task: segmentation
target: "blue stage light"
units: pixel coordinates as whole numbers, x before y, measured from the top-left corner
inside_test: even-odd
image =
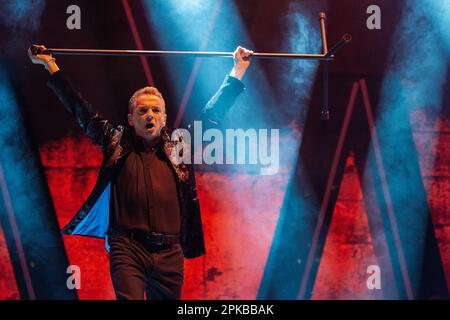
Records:
[[[34,32],[39,26],[40,22],[40,18],[45,6],[46,2],[45,0],[19,0],[15,1],[4,1],[1,8],[0,13],[0,19],[1,23],[8,27],[12,28],[29,30]]]

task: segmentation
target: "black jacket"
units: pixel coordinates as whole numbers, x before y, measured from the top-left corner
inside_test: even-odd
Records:
[[[134,132],[131,128],[123,126],[114,126],[107,120],[101,117],[95,109],[74,90],[64,76],[62,71],[58,71],[51,76],[48,85],[54,92],[67,109],[72,113],[77,123],[93,142],[101,147],[103,152],[103,160],[96,183],[90,195],[78,212],[62,230],[62,234],[75,235],[83,235],[107,239],[110,220],[109,210],[110,190],[110,182],[133,147]],[[171,163],[176,176],[181,206],[181,243],[185,258],[194,258],[205,254],[205,249],[199,202],[196,190],[195,177],[192,165],[178,164],[172,157],[172,152],[178,142],[170,140],[168,131],[162,131],[162,139],[164,151]],[[225,113],[232,105],[237,97],[243,90],[244,86],[241,81],[233,77],[227,76],[219,89],[203,109],[202,114],[203,118],[211,123],[216,123],[221,120]]]

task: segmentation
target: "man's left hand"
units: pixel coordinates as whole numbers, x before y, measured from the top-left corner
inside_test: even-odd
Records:
[[[253,54],[253,51],[247,49],[240,46],[239,45],[233,53],[234,65],[234,66],[231,72],[230,71],[230,75],[239,79],[241,81],[246,71],[250,64],[251,55]]]

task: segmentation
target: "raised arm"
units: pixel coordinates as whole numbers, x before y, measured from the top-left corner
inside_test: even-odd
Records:
[[[98,112],[93,108],[91,104],[82,98],[72,87],[61,71],[56,63],[56,59],[52,55],[42,54],[33,54],[28,48],[28,54],[32,63],[42,65],[48,70],[51,75],[48,85],[54,92],[66,108],[74,117],[77,123],[89,137],[105,151],[109,145],[113,136],[119,134],[121,128],[116,128],[109,123],[109,121],[99,116]],[[47,49],[42,45],[36,46],[43,50]]]
[[[241,81],[245,74],[250,64],[250,58],[253,53],[253,51],[238,46],[234,52],[234,65],[230,73],[225,78],[219,89],[208,102],[202,110],[202,118],[206,119],[215,124],[221,121],[226,113],[231,107],[240,93],[244,90],[244,85]]]

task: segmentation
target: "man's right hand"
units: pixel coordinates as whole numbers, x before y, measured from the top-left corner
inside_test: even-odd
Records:
[[[33,64],[40,64],[44,65],[47,70],[52,74],[58,71],[59,69],[55,61],[56,59],[50,54],[34,54],[31,52],[31,48],[29,48],[28,51],[28,55]],[[38,48],[42,50],[46,50],[46,47],[43,45],[34,45]]]

